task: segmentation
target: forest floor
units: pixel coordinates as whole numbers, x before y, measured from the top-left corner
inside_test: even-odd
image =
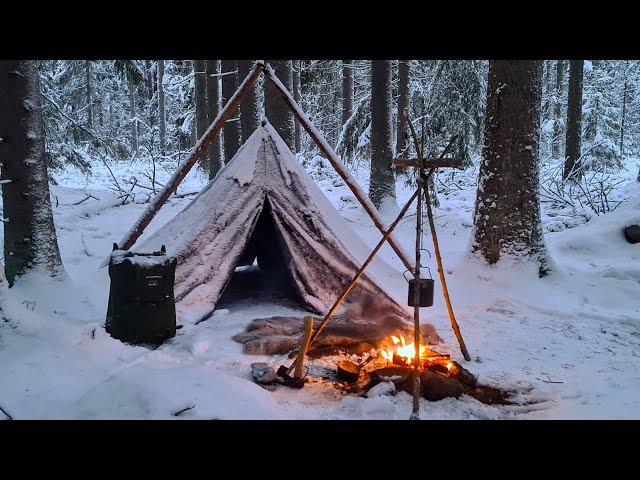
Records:
[[[71,170],[54,174],[59,184],[52,187],[55,221],[67,278],[55,280],[29,275],[9,290],[2,289],[0,332],[0,407],[15,419],[69,418],[216,418],[407,419],[412,401],[406,393],[370,398],[346,395],[318,376],[301,391],[281,387],[271,393],[250,380],[250,363],[263,360],[276,367],[289,361],[285,358],[243,355],[241,345],[230,338],[255,318],[281,314],[303,315],[300,311],[262,299],[236,301],[198,325],[186,324],[175,337],[156,349],[126,345],[110,337],[103,328],[109,288],[108,270],[99,265],[145,207],[146,194],[140,193],[132,204],[118,205],[107,170],[97,166],[90,178]],[[423,309],[423,321],[433,323],[445,342],[438,347],[478,376],[480,382],[518,391],[513,406],[487,406],[469,397],[421,403],[423,419],[451,419],[640,418],[640,246],[626,243],[620,231],[625,224],[640,223],[640,185],[634,181],[638,165],[627,161],[628,168],[617,175],[625,181],[614,194],[625,202],[613,212],[591,218],[584,212],[543,204],[543,219],[546,242],[555,266],[551,275],[539,280],[536,268],[508,263],[492,268],[466,256],[475,198],[477,170],[472,168],[448,178],[441,174],[440,207],[435,210],[444,262],[455,311],[473,360],[463,362],[439,291],[433,308]],[[305,166],[331,201],[368,245],[374,246],[380,235],[346,187],[317,156]],[[193,197],[172,198],[149,227],[146,235],[163,225],[190,202]],[[414,241],[414,219],[411,212],[398,229],[397,237],[409,250]],[[117,179],[126,179],[149,168],[125,163],[112,166]],[[199,172],[192,172],[179,192],[197,191],[206,181]],[[403,269],[396,255],[386,245],[380,253],[392,266]],[[331,367],[335,359],[327,358],[310,363],[314,373]],[[401,205],[412,192],[398,179],[398,201]],[[366,173],[356,172],[366,190]],[[159,181],[165,181],[168,172],[159,171]],[[77,205],[89,192],[94,196]]]

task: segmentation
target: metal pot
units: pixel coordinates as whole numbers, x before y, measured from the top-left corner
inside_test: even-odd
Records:
[[[430,278],[428,279],[414,279],[407,280],[409,285],[408,292],[408,306],[417,306],[414,301],[416,288],[419,288],[419,307],[429,307],[433,305],[434,293],[434,280]]]

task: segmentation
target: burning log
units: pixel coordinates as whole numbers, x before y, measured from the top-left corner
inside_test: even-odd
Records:
[[[420,373],[421,396],[426,399],[432,401],[436,401],[451,397],[457,398],[466,391],[461,384],[454,379],[442,374],[428,370],[423,369]],[[395,385],[397,390],[412,394],[413,388],[413,384],[412,377],[413,369],[407,366],[393,366],[376,370],[371,373],[371,379],[374,386],[383,382],[391,382]]]

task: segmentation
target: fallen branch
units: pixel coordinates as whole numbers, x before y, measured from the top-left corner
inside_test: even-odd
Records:
[[[120,204],[120,206],[125,205],[130,195],[132,195],[133,190],[137,184],[138,181],[136,177],[133,177],[130,190],[124,196],[124,198]]]

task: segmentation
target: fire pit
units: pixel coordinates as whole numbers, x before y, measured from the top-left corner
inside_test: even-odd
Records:
[[[464,394],[469,395],[486,404],[509,404],[508,398],[511,393],[492,387],[478,384],[476,377],[459,363],[450,359],[450,354],[441,354],[420,344],[420,393],[422,397],[430,401],[437,401],[451,397],[457,398]],[[415,366],[415,349],[413,343],[408,343],[401,333],[389,336],[389,341],[378,350],[373,369],[368,371],[362,370],[360,376],[346,382],[352,385],[346,389],[351,393],[368,390],[381,383],[390,382],[394,384],[397,391],[403,391],[411,394],[413,389],[413,373]],[[338,379],[345,381],[343,376]]]

